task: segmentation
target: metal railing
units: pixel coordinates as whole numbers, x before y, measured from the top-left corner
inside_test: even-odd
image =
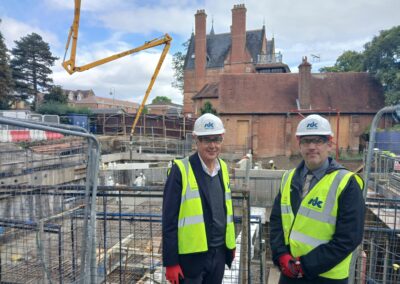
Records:
[[[400,105],[382,108],[375,116],[371,126],[369,143],[365,161],[364,172],[364,178],[365,184],[363,192],[366,202],[366,218],[364,230],[364,237],[362,245],[357,249],[352,261],[349,283],[380,283],[391,284],[398,283],[400,279],[400,187],[399,179],[400,167],[400,153],[395,153],[389,150],[393,143],[400,143],[400,141],[376,141],[377,128],[383,116],[388,114],[395,116],[400,114]],[[396,123],[395,119],[392,123]]]
[[[9,159],[0,161],[0,169],[11,171],[20,171],[21,175],[17,178],[0,178],[1,183],[0,190],[0,229],[1,244],[0,249],[0,281],[11,283],[93,283],[97,277],[95,246],[96,217],[95,210],[97,186],[97,178],[100,154],[100,146],[96,138],[79,127],[4,118],[0,117],[0,124],[30,129],[49,131],[84,140],[87,145],[81,153],[84,157],[81,161],[82,165],[68,170],[62,167],[60,163],[49,163],[45,161],[52,160],[52,153],[37,153],[32,147],[36,143],[2,143],[2,149],[7,149],[14,152]],[[60,183],[78,173],[84,178],[85,185],[81,188],[73,188],[68,192]],[[21,148],[27,153],[25,163],[16,163],[10,168],[9,163],[21,159]],[[84,217],[78,222],[74,222],[73,216],[78,210]]]

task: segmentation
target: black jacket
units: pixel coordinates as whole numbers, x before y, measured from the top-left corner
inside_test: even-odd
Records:
[[[206,252],[180,255],[178,253],[178,219],[181,199],[182,183],[181,173],[177,165],[173,164],[165,185],[163,201],[162,226],[163,266],[170,266],[180,264],[185,276],[192,277],[197,276],[202,270]],[[212,229],[212,213],[210,205],[210,198],[206,186],[205,175],[199,158],[197,152],[188,158],[190,162],[199,187],[199,191],[202,203],[204,219],[206,228],[207,240],[210,240],[209,235]],[[226,249],[226,264],[230,267],[232,260],[232,250]],[[224,189],[222,175],[222,169],[218,173],[221,183],[221,188]],[[224,205],[225,205],[225,194],[223,194],[224,198]],[[224,206],[225,213],[226,215],[226,207]]]
[[[319,246],[300,258],[305,277],[309,279],[315,279],[311,283],[318,283],[318,275],[331,269],[339,263],[361,243],[363,235],[365,207],[362,191],[354,177],[352,177],[341,194],[338,201],[338,212],[336,226],[336,230],[331,241],[325,244]],[[281,196],[280,191],[275,199],[270,219],[270,244],[272,251],[273,262],[279,266],[278,260],[281,255],[285,253],[290,253],[290,248],[284,244],[284,235],[282,227],[281,212],[280,206]],[[300,175],[300,171],[304,165],[304,160],[297,168],[292,180],[291,187],[291,201],[293,213],[296,215],[301,203],[301,189],[302,183]],[[329,157],[329,166],[326,173],[345,168]],[[332,280],[328,283],[339,283],[339,281]],[[298,283],[294,279],[292,283]],[[327,279],[322,279],[327,283]]]

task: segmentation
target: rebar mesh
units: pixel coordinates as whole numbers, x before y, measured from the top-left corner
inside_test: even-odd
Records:
[[[354,276],[355,283],[377,283],[392,284],[400,282],[400,171],[400,139],[393,139],[393,135],[399,135],[386,128],[378,133],[376,132],[379,121],[384,113],[388,111],[393,111],[394,107],[388,107],[378,112],[374,119],[371,129],[368,150],[366,154],[364,173],[364,178],[367,185],[364,189],[364,193],[366,197],[366,218],[364,230],[364,237],[362,245],[357,252],[357,259]]]
[[[11,121],[1,118],[0,123],[11,125],[15,124],[23,127],[22,134],[15,132],[17,136],[4,142],[0,146],[0,283],[83,283],[92,276],[90,247],[92,246],[91,237],[91,230],[95,225],[91,218],[91,194],[95,188],[96,171],[98,167],[98,148],[94,147],[89,134],[62,127],[58,128],[39,123],[19,121]],[[38,141],[34,135],[48,139]],[[72,183],[76,185],[64,185]],[[82,186],[77,184],[87,184]]]

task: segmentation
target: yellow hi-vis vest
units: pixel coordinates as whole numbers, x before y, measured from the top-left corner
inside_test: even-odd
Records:
[[[296,216],[293,214],[290,197],[291,193],[291,182],[295,172],[295,168],[293,170],[286,172],[282,178],[281,187],[281,204],[282,224],[284,232],[285,244],[290,246],[291,254],[295,257],[303,256],[318,246],[329,242],[332,238],[335,232],[338,209],[338,200],[341,193],[344,189],[352,176],[355,176],[356,180],[360,186],[361,190],[363,189],[363,181],[358,175],[343,169],[327,174],[309,191],[302,201]],[[335,279],[343,279],[349,277],[349,272],[352,252],[346,258],[330,270],[318,275],[326,278]]]
[[[180,160],[174,160],[175,164],[179,167],[182,178],[182,188],[181,201],[178,222],[178,250],[179,254],[187,254],[208,251],[208,246],[203,213],[202,204],[196,179],[188,158]],[[227,215],[226,218],[226,231],[225,242],[228,249],[235,249],[235,237],[231,191],[229,185],[229,178],[228,169],[226,163],[220,159],[220,163],[221,167],[225,193],[225,203]]]

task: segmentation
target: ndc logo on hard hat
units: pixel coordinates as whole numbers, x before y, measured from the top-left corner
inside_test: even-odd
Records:
[[[307,124],[306,129],[317,129],[318,127],[318,123],[314,121],[312,122]]]
[[[205,124],[204,127],[206,129],[214,129],[214,123],[213,122],[209,122]]]

